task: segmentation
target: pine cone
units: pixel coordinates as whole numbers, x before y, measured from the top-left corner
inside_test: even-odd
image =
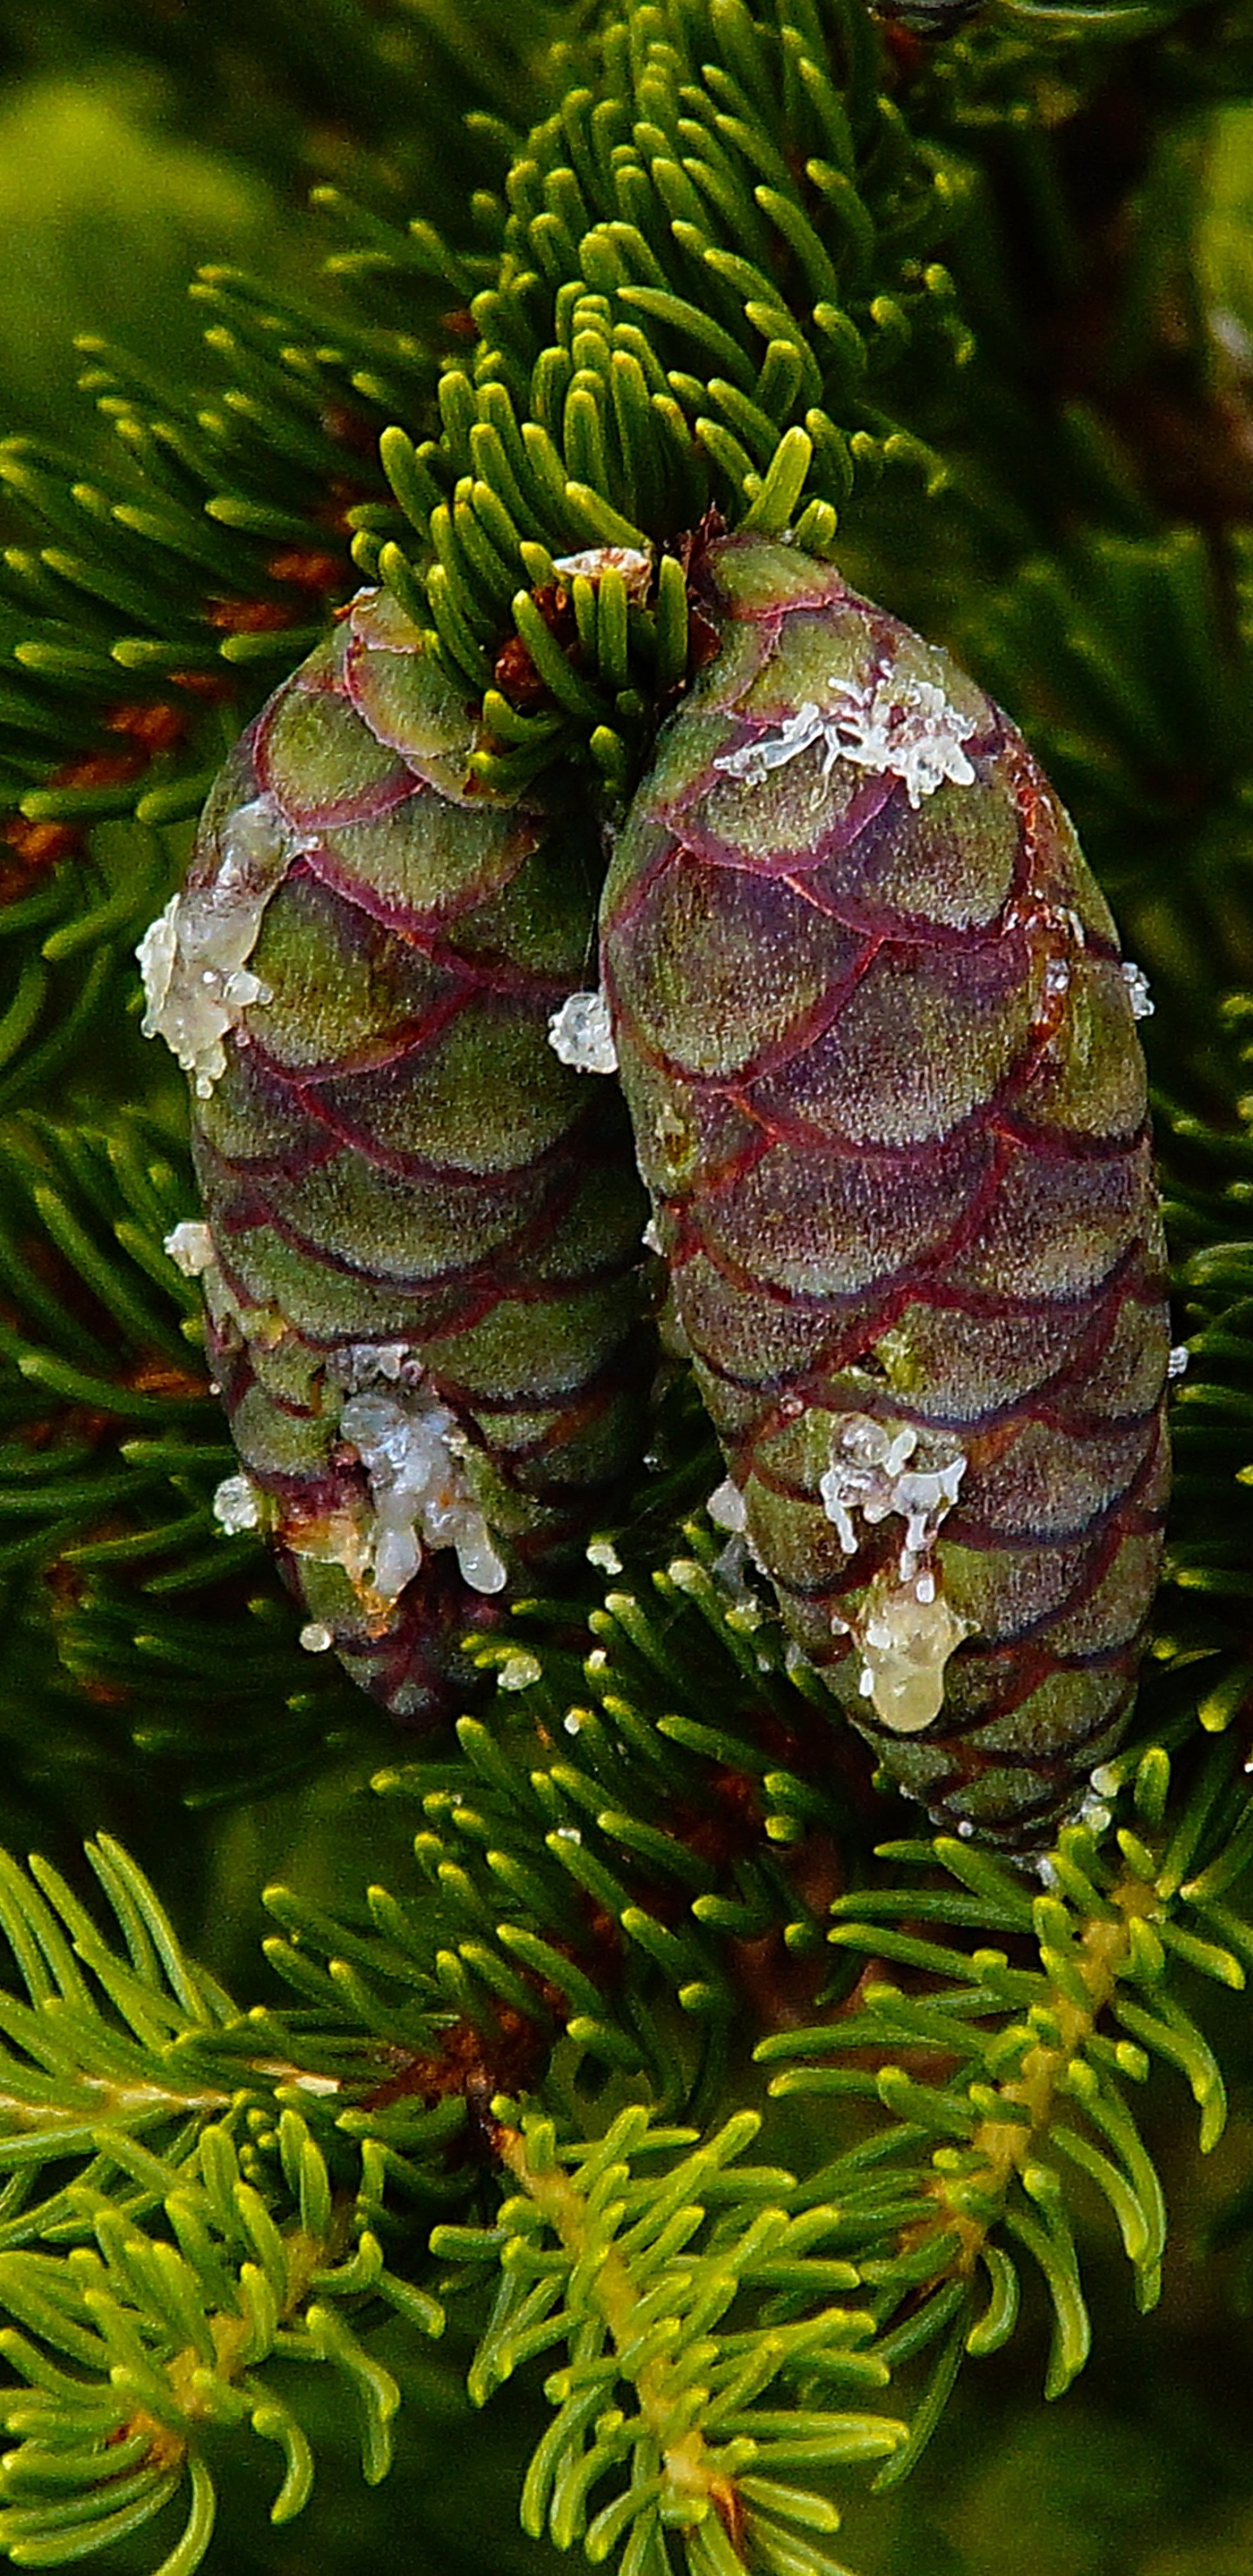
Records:
[[[305,1642],[336,1647],[352,1673],[399,1715],[427,1713],[460,1681],[454,1641],[487,1622],[507,1580],[574,1547],[640,1449],[650,1367],[641,1291],[643,1200],[617,1087],[585,1080],[555,1053],[547,1025],[585,976],[600,865],[594,819],[572,799],[504,804],[467,786],[470,719],[388,594],[365,594],[251,724],[209,796],[186,886],[142,943],[150,1032],[165,1034],[194,1082],[194,1151],[208,1225],[177,1250],[203,1271],[212,1358],[246,1474],[222,1491],[221,1511],[235,1527],[259,1520],[311,1616]]]
[[[624,1083],[680,1320],[731,1472],[715,1506],[771,1575],[789,1631],[903,1788],[968,1833],[1030,1847],[1068,1810],[1124,1726],[1159,1559],[1169,1464],[1164,1416],[1169,1330],[1135,1010],[1144,979],[1121,965],[1114,926],[1062,809],[1014,726],[943,654],[790,548],[741,535],[714,544],[704,570],[719,647],[664,733],[619,842],[602,903],[603,973]]]

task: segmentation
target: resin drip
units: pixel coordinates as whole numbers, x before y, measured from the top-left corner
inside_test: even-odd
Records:
[[[339,1436],[356,1450],[369,1480],[373,1518],[369,1538],[371,1587],[383,1605],[394,1604],[420,1567],[424,1548],[453,1547],[464,1580],[480,1594],[499,1592],[506,1582],[506,1567],[493,1546],[486,1520],[473,1499],[463,1461],[466,1443],[451,1413],[426,1391],[416,1387],[375,1390],[350,1396],[340,1413]]]
[[[857,1412],[845,1418],[820,1487],[823,1506],[847,1555],[856,1555],[860,1542],[855,1516],[872,1526],[896,1514],[906,1525],[895,1572],[883,1570],[874,1579],[850,1628],[863,1657],[859,1689],[884,1724],[901,1734],[918,1732],[932,1722],[943,1706],[945,1666],[969,1628],[942,1596],[933,1559],[934,1538],[957,1496],[968,1462],[962,1450],[943,1432],[922,1437],[913,1424],[890,1424]]]
[[[807,699],[777,730],[715,759],[714,768],[756,786],[817,742],[824,743],[823,777],[828,777],[837,760],[902,779],[914,811],[947,779],[960,786],[972,783],[976,774],[963,746],[976,729],[973,720],[952,707],[939,680],[880,676],[870,692],[833,674],[827,682],[836,703],[826,711]],[[938,671],[943,669],[939,652],[931,656]]]
[[[970,1629],[938,1591],[922,1599],[917,1586],[878,1579],[869,1589],[854,1631],[863,1657],[860,1689],[884,1724],[900,1735],[919,1732],[934,1720],[943,1705],[945,1669],[950,1656]]]
[[[227,1065],[223,1041],[253,1003],[268,998],[263,982],[246,967],[259,935],[264,911],[299,846],[272,797],[261,795],[230,818],[221,835],[222,861],[208,884],[189,884],[150,926],[137,948],[147,1006],[142,1026],[144,1036],[163,1036],[183,1068],[193,1079],[197,1097],[207,1099]]]
[[[608,1075],[617,1071],[617,1058],[606,999],[602,992],[596,990],[573,992],[548,1021],[548,1040],[559,1060],[578,1071]]]

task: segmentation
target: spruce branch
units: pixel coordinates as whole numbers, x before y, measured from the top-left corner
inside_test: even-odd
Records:
[[[245,2179],[273,2201],[297,2190],[298,2174],[282,2144],[282,2111],[295,2110],[336,2157],[336,2191],[351,2179],[363,2224],[382,2216],[386,2159],[367,2147],[337,2147],[341,2115],[350,2120],[341,2138],[374,2136],[357,2111],[386,2089],[397,2062],[397,2037],[385,2042],[356,2023],[345,2031],[342,2012],[286,2020],[264,2007],[245,2013],[184,1950],[153,1890],[124,1849],[102,1836],[86,1853],[117,1921],[112,1938],[105,1936],[58,1871],[35,1857],[27,1874],[5,1856],[0,1869],[0,1922],[27,2002],[10,1997],[3,2005],[4,2163],[22,2178],[10,2190],[0,2241],[7,2250],[36,2241],[74,2242],[84,2225],[75,2192],[113,2189],[128,2210],[144,2215],[196,2157],[205,2126],[220,2121],[239,2134]],[[444,2143],[457,2127],[446,2112],[427,2120],[419,2103],[407,2112],[406,2144],[420,2157],[430,2144],[432,2171],[422,2189],[439,2199]],[[45,2168],[51,2169],[47,2196],[36,2200]]]
[[[153,890],[176,873],[184,848],[176,827],[195,814],[231,740],[266,688],[321,636],[332,605],[351,589],[347,514],[383,498],[376,437],[397,401],[420,420],[431,405],[438,356],[422,336],[327,303],[281,295],[235,271],[206,270],[194,291],[207,310],[205,384],[168,384],[103,343],[84,343],[85,385],[116,434],[126,462],[112,484],[81,480],[70,459],[18,438],[0,448],[0,482],[29,525],[32,543],[8,551],[0,586],[5,735],[0,791],[9,806],[0,883],[9,900],[4,923],[28,976],[0,1037],[25,1046],[33,1083],[66,1058],[151,911]],[[57,1024],[43,1051],[28,1042],[42,1013]]]
[[[1249,998],[1239,991],[1226,997],[1207,1051],[1208,1083],[1160,1102],[1158,1116],[1166,1163],[1166,1213],[1176,1253],[1177,1296],[1187,1336],[1178,1353],[1187,1366],[1176,1391],[1172,1426],[1177,1461],[1176,1500],[1147,1697],[1163,1740],[1179,1743],[1191,1724],[1212,1735],[1234,1728],[1247,1752],[1251,1663],[1248,1617],[1250,1325],[1252,1282],[1246,1215],[1250,1145],[1246,1104],[1239,1088]],[[1233,1106],[1215,1111],[1214,1095]]]
[[[932,2431],[955,2374],[960,2347],[981,2358],[1002,2348],[1019,2313],[1015,2256],[1002,2237],[1029,2253],[1048,2285],[1056,2325],[1044,2393],[1057,2397],[1088,2359],[1091,2335],[1069,2202],[1077,2170],[1107,2198],[1145,2309],[1156,2302],[1168,2221],[1160,2184],[1125,2090],[1145,2080],[1155,2055],[1183,2074],[1199,2107],[1201,2152],[1216,2145],[1227,2110],[1219,2064],[1184,1995],[1197,1975],[1238,1990],[1245,1984],[1249,1934],[1222,1900],[1249,1858],[1251,1805],[1229,1747],[1216,1747],[1171,1817],[1168,1813],[1171,1763],[1161,1746],[1124,1754],[1100,1782],[1107,1793],[1133,1781],[1133,1817],[1107,1840],[1110,1812],[1093,1801],[1089,1822],[1066,1828],[1041,1868],[1046,1893],[1035,1898],[996,1861],[953,1840],[882,1846],[881,1860],[941,1864],[949,1883],[864,1888],[835,1901],[832,1940],[877,1962],[861,1981],[854,2009],[810,2030],[767,2037],[757,2049],[762,2062],[809,2059],[772,2080],[771,2092],[878,2100],[900,2124],[876,2163],[869,2195],[844,2202],[847,2228],[883,2231],[870,2262],[858,2247],[861,2278],[878,2285],[887,2356],[894,2361],[950,2329],[909,2445],[882,2475],[884,2484],[905,2473]],[[960,1951],[951,1933],[1009,1934],[1011,1946]],[[989,2282],[982,2315],[969,2304],[977,2265]],[[904,1987],[880,1978],[882,1960],[909,1971]],[[855,2067],[812,2064],[849,2051]]]
[[[899,463],[934,477],[939,466],[881,402],[878,387],[906,355],[960,357],[966,345],[936,245],[950,219],[959,176],[918,151],[877,81],[876,47],[861,9],[815,0],[752,8],[737,0],[696,7],[677,1],[606,22],[592,73],[514,159],[499,280],[470,304],[479,345],[467,367],[448,366],[439,383],[442,435],[422,442],[393,426],[381,450],[394,493],[419,538],[416,550],[362,528],[356,560],[394,586],[453,674],[484,703],[478,773],[491,785],[521,784],[561,746],[585,745],[613,786],[625,783],[652,707],[684,673],[687,655],[681,561],[652,553],[693,527],[713,502],[727,518],[829,552],[847,498]]]
[[[88,1852],[122,1938],[107,1939],[56,1871],[34,1861],[29,1877],[6,1858],[0,1868],[0,1923],[29,2001],[3,2003],[0,2160],[10,2173],[0,2204],[0,2296],[10,2317],[1,2348],[22,2383],[0,2409],[15,2443],[4,2460],[0,2539],[16,2564],[62,2564],[148,2525],[190,2485],[187,2526],[165,2566],[197,2567],[213,2529],[214,2479],[198,2444],[202,2432],[247,2428],[282,2447],[288,2467],[272,2516],[282,2522],[304,2506],[314,2464],[297,2412],[258,2375],[271,2357],[325,2363],[341,2374],[361,2413],[363,2474],[372,2481],[387,2471],[398,2389],[354,2332],[353,2317],[394,2310],[424,2334],[441,2331],[438,2302],[384,2259],[382,2235],[404,2235],[403,2208],[429,2159],[426,2200],[441,2198],[450,2120],[408,2121],[408,2158],[342,2126],[345,2102],[371,2101],[392,2060],[371,2038],[289,2027],[269,2011],[243,2015],[215,1981],[188,1959],[153,1891],[120,1847],[104,1838]]]
[[[689,1551],[652,1579],[649,1596],[612,1584],[603,1609],[587,1604],[581,1654],[576,1602],[517,1605],[513,1638],[486,1642],[479,1655],[498,1681],[493,1715],[461,1719],[456,1732],[463,1759],[450,1775],[427,1762],[389,1767],[375,1783],[388,1797],[422,1802],[415,1852],[428,1898],[413,1923],[379,1890],[368,1899],[377,1928],[404,1942],[407,1980],[453,2017],[456,2033],[475,2032],[487,2093],[533,2083],[563,2032],[593,2082],[630,2069],[680,2116],[705,2116],[726,2081],[739,2011],[785,2018],[809,1991],[821,1949],[822,1907],[855,1831],[856,1766],[845,1767],[832,1721],[788,1676],[779,1626],[738,1575],[728,1590],[715,1575],[718,1541],[696,1521],[684,1528]],[[324,2006],[356,1957],[354,2001],[380,2027],[394,2027],[400,1996],[370,1955],[341,1949],[341,1932],[282,1891],[271,1892],[288,1938],[270,1950],[274,1964]],[[421,2039],[415,2081],[447,2081],[429,2066]]]
[[[70,2213],[87,2233],[68,2255],[11,2252],[0,2255],[0,2295],[17,2324],[4,2330],[0,2349],[28,2386],[2,2403],[7,2431],[19,2437],[3,2462],[0,2540],[17,2565],[54,2565],[91,2554],[152,2522],[188,2485],[188,2521],[162,2569],[198,2567],[213,2531],[215,2488],[198,2436],[213,2429],[249,2430],[282,2449],[287,2467],[270,2519],[281,2524],[303,2509],[313,2482],[314,2460],[298,2414],[260,2375],[271,2358],[327,2364],[340,2374],[361,2418],[361,2470],[371,2484],[387,2473],[400,2390],[361,2342],[340,2303],[384,2301],[428,2334],[441,2331],[438,2303],[387,2272],[377,2238],[366,2229],[346,2260],[347,2212],[335,2208],[325,2162],[297,2113],[286,2109],[279,2127],[284,2170],[299,2190],[300,2222],[282,2230],[253,2186],[242,2179],[234,2143],[225,2127],[202,2129],[193,2166],[183,2163],[161,2206],[170,2234],[154,2235],[84,2181],[67,2194]]]
[[[468,2186],[440,2162],[468,2110],[519,2193],[486,2228],[439,2226],[431,2243],[438,2260],[501,2266],[501,2289],[470,2380],[479,2402],[518,2366],[565,2341],[571,2363],[548,2382],[556,2413],[525,2490],[525,2526],[646,2568],[666,2526],[681,2531],[693,2567],[797,2569],[836,2520],[829,2497],[792,2486],[790,2473],[879,2457],[881,2482],[905,2473],[937,2424],[962,2355],[999,2351],[1018,2311],[1013,2247],[1028,2251],[1047,2279],[1057,2316],[1051,2392],[1081,2367],[1089,2339],[1070,2211],[1076,2176],[1108,2199],[1149,2304],[1166,2226],[1160,2187],[1125,2094],[1156,2054],[1184,2072],[1201,2108],[1203,2147],[1222,2126],[1222,2082],[1185,1990],[1198,1973],[1238,1988],[1253,1935],[1230,1902],[1253,1847],[1249,1793],[1226,1738],[1171,1806],[1169,1760],[1159,1746],[1120,1760],[1135,1807],[1112,1837],[1108,1810],[1063,1833],[1036,1900],[1011,1869],[960,1842],[884,1847],[921,1878],[836,1899],[835,1943],[896,1965],[900,1983],[870,1974],[832,2020],[762,2042],[774,2094],[823,2098],[807,2172],[740,2164],[760,2117],[741,2112],[704,2145],[640,2103],[587,2143],[595,2096],[532,2053],[530,2081],[553,2108],[521,2110],[490,2092],[503,2025],[455,2023],[444,1925],[419,1897],[371,1893],[369,1926],[355,1933],[280,1895],[271,1900],[290,1936],[273,1954],[313,2008],[313,2022],[262,2011],[245,2017],[185,1959],[149,1889],[113,1845],[95,1855],[130,1956],[111,1950],[55,1875],[7,1873],[6,1921],[32,1999],[68,2045],[69,2071],[32,2090],[30,2064],[50,2065],[31,2016],[11,2007],[10,2157],[57,2160],[59,2185],[47,2203],[13,2208],[7,2242],[72,2248],[3,2259],[23,2370],[33,2333],[78,2364],[110,2368],[110,2423],[74,2424],[87,2497],[81,2521],[104,2546],[117,2511],[162,2509],[175,2465],[196,2459],[197,2424],[256,2421],[265,2352],[333,2360],[368,2391],[367,2474],[383,2464],[390,2397],[368,2357],[324,2313],[327,2296],[376,2297],[431,2322],[407,2210]],[[36,2498],[9,2540],[60,2555],[65,2531],[40,2462],[45,2435],[69,2433],[64,2382],[30,2368],[48,2398],[37,2426],[14,2400]],[[833,2384],[865,2390],[939,2346],[911,2425],[826,2407]],[[192,2288],[152,2224],[163,2210],[185,2262],[204,2272],[207,2242],[185,2213],[189,2198],[234,2286],[201,2303],[202,2326],[188,2333]],[[134,2037],[88,2043],[75,2017],[85,1974]],[[132,2500],[106,2491],[116,2439],[149,2438]],[[96,2068],[112,2080],[88,2135],[80,2095]],[[504,1750],[468,1737],[480,1776],[502,1777]],[[134,2288],[160,2279],[160,2327]],[[851,2312],[827,2294],[857,2286],[869,2303]],[[860,2104],[878,2125],[840,2142]],[[92,2159],[67,2186],[62,2161],[73,2150]],[[981,2314],[971,2300],[977,2266],[990,2284]],[[215,2355],[185,2382],[187,2349]],[[602,2476],[616,2491],[592,2513]]]
[[[498,2259],[504,2278],[469,2380],[479,2404],[524,2360],[565,2342],[571,2361],[545,2383],[556,2414],[532,2460],[521,2507],[524,2528],[565,2548],[578,2538],[594,2565],[623,2543],[622,2568],[660,2571],[672,2565],[665,2535],[678,2532],[693,2576],[724,2576],[746,2567],[841,2576],[807,2533],[833,2533],[840,2516],[826,2495],[794,2486],[788,2473],[803,2467],[831,2470],[889,2455],[905,2438],[905,2425],[875,2413],[778,2407],[778,2380],[818,2374],[824,2386],[881,2387],[888,2373],[864,2344],[871,2327],[863,2310],[815,2304],[830,2290],[856,2287],[856,2271],[820,2251],[839,2213],[813,2206],[792,2218],[784,2205],[795,2178],[778,2168],[729,2170],[761,2126],[753,2112],[740,2113],[702,2146],[692,2131],[651,2129],[646,2109],[627,2109],[593,2146],[560,2147],[550,2120],[526,2115],[519,2126],[508,2103],[493,2104],[495,2151],[520,2193],[503,2205],[493,2231],[437,2228],[432,2247],[467,2260]],[[799,2321],[715,2332],[728,2310],[742,2315],[745,2292],[781,2286],[810,2312]],[[588,2518],[594,2488],[609,2476],[619,2491]]]
[[[1166,2229],[1162,2190],[1130,2099],[1155,2057],[1186,2078],[1212,2142],[1223,2094],[1203,1984],[1238,1989],[1249,1962],[1248,1410],[1253,1394],[1242,990],[1214,1040],[1218,991],[1248,980],[1245,569],[1228,476],[1181,494],[1152,387],[1195,216],[1175,110],[1248,78],[1248,14],[1170,11],[1007,8],[925,56],[847,7],[671,5],[549,43],[551,12],[420,14],[432,45],[431,152],[467,175],[449,208],[415,175],[407,229],[358,169],[327,204],[342,244],[325,308],[216,271],[201,282],[213,342],[203,390],[157,383],[99,346],[83,353],[128,460],[105,492],[30,445],[6,452],[32,540],[9,557],[0,621],[12,805],[0,926],[15,968],[0,1020],[3,1129],[1,1558],[17,1717],[34,1742],[72,1672],[150,1760],[200,1739],[197,1792],[266,1784],[345,1722],[345,1693],[300,1659],[253,1545],[213,1533],[209,1495],[225,1460],[163,1238],[192,1208],[176,1117],[112,1108],[126,951],[182,863],[187,824],[230,733],[318,634],[360,563],[383,571],[483,707],[479,773],[507,789],[582,746],[619,789],[689,664],[683,538],[703,510],[863,547],[881,586],[925,579],[977,665],[1022,713],[1076,806],[1161,990],[1162,1139],[1190,1375],[1176,1395],[1179,1507],[1138,1739],[1102,1776],[1101,1805],[1046,1861],[1044,1893],[959,1844],[865,1847],[893,1827],[763,1602],[698,1510],[719,1475],[696,1409],[671,1393],[667,1461],[590,1551],[608,1593],[577,1570],[477,1648],[495,1702],[386,1782],[419,1826],[413,1874],[343,1921],[289,1892],[270,1897],[295,2009],[242,2012],[190,1966],[112,1848],[101,1857],[128,1935],[105,1943],[51,1874],[2,1881],[29,1998],[4,2004],[0,2285],[12,2315],[8,2548],[47,2564],[184,2509],[168,2576],[208,2545],[213,2447],[251,2428],[286,2452],[281,2514],[308,2492],[308,2435],[265,2378],[271,2359],[320,2359],[365,2394],[367,2471],[383,2464],[394,2397],[368,2339],[388,2307],[429,2328],[431,2215],[481,2216],[493,2150],[510,2198],[488,2223],[436,2234],[455,2302],[475,2277],[500,2280],[474,2393],[549,2352],[554,2421],[527,2490],[527,2527],[659,2576],[669,2529],[700,2576],[815,2570],[836,2509],[791,2478],[873,2454],[887,2483],[913,2466],[964,2366],[1012,2335],[1023,2252],[1046,2278],[1057,2317],[1049,2389],[1079,2368],[1089,2337],[1077,2244],[1099,2194],[1150,2302]],[[1134,258],[1102,273],[1111,373],[1059,380],[1040,332],[1000,332],[1034,302],[1070,349],[1088,252],[1122,240]],[[1100,234],[1075,224],[1075,168],[1118,95],[1166,139],[1102,192]],[[741,2161],[768,2076],[744,2064],[750,2036],[802,2133],[764,2174]],[[880,2387],[889,2366],[914,2390],[910,2425],[826,2407]],[[1215,422],[1192,310],[1177,418]],[[91,1117],[32,1115],[64,1081]],[[836,1975],[817,1992],[833,1893]]]
[[[262,1560],[255,1535],[226,1536],[212,1511],[215,1491],[234,1461],[208,1381],[196,1287],[170,1254],[195,1205],[183,1142],[162,1118],[122,1115],[107,1128],[14,1117],[0,1129],[5,1170],[0,1215],[0,1454],[5,1482],[0,1518],[0,1576],[9,1582],[9,1682],[21,1708],[72,1679],[149,1758],[176,1765],[185,1792],[221,1797],[221,1763],[229,1748],[238,1770],[228,1795],[280,1780],[305,1765],[325,1738],[361,1721],[338,1677],[318,1670],[296,1648],[296,1617],[254,1584]]]

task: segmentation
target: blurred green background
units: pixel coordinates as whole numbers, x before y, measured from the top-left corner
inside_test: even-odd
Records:
[[[267,10],[265,48],[249,52],[246,15],[147,0],[147,5],[0,10],[0,431],[30,434],[74,456],[81,472],[127,470],[107,420],[77,388],[79,334],[123,342],[159,378],[210,378],[188,282],[201,260],[254,266],[290,287],[313,286],[324,246],[304,203],[310,181],[351,171],[386,192],[405,168],[406,138],[386,133],[386,101],[354,97],[322,40],[335,11]],[[1211,2214],[1250,2166],[1253,2124],[1238,2115],[1198,2189],[1189,2107],[1181,2084],[1172,2103],[1160,2088],[1157,2146],[1178,2216],[1162,2308],[1146,2322],[1133,2316],[1127,2271],[1091,2244],[1096,2353],[1085,2379],[1059,2407],[1041,2405],[1046,2320],[983,2371],[971,2365],[939,2441],[902,2494],[853,2506],[841,2545],[860,2576],[1253,2576],[1253,2345],[1245,2296],[1224,2257],[1202,2261]],[[479,2426],[458,2386],[466,2350],[452,2339],[418,2358],[398,2328],[386,2356],[415,2399],[391,2481],[370,2495],[358,2480],[354,2427],[327,2414],[314,2507],[282,2536],[267,2525],[268,2487],[232,2474],[209,2566],[219,2576],[344,2576],[390,2560],[408,2576],[521,2576],[557,2562],[517,2531],[516,2501],[525,2455],[545,2416],[535,2391],[507,2390]],[[116,1753],[43,1785],[49,1839],[68,1847],[87,1819],[121,1824],[202,1954],[248,1999],[266,1990],[257,1961],[261,1885],[276,1875],[344,1908],[367,1875],[402,1879],[411,1819],[371,1798],[368,1776],[392,1740],[362,1705],[339,1762],[283,1795],[177,1822],[140,1777],[120,1778]],[[1218,114],[1208,131],[1209,203],[1198,256],[1202,293],[1214,319],[1215,365],[1253,378],[1253,109]],[[1248,2009],[1227,1999],[1229,2061],[1249,2072]],[[23,1847],[32,1814],[0,1785],[0,1836]],[[303,2408],[335,2397],[305,2388]]]

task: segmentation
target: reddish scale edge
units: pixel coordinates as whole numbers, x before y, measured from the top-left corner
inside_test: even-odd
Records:
[[[787,1628],[901,1787],[952,1826],[1013,1847],[1040,1847],[1123,1733],[1158,1570],[1169,1469],[1164,1407],[1169,1333],[1140,1048],[1113,923],[1062,809],[1015,727],[954,665],[823,567],[777,544],[736,536],[713,546],[704,573],[720,648],[666,729],[619,841],[602,902],[603,974],[639,1156],[698,1379],[745,1506],[748,1545],[773,1582]],[[819,1489],[855,1418],[919,1435],[918,1465],[962,1455],[965,1471],[925,1559],[965,1634],[943,1664],[943,1709],[916,1732],[897,1732],[862,1695],[868,1584],[896,1585],[904,1516],[855,1521],[849,1555]],[[826,713],[886,681],[907,696],[920,681],[943,688],[973,779],[945,779],[911,806],[904,777],[835,756],[817,739],[755,782],[717,765],[781,734],[806,702]]]
[[[260,796],[271,800],[293,842],[247,965],[267,989],[224,1037],[225,1069],[194,1105],[194,1155],[215,1257],[205,1280],[211,1360],[245,1469],[285,1577],[354,1677],[399,1716],[439,1714],[471,1678],[457,1641],[500,1618],[500,1600],[466,1584],[450,1547],[424,1548],[421,1569],[393,1601],[333,1555],[346,1527],[370,1519],[370,1484],[360,1453],[339,1434],[347,1352],[404,1345],[404,1374],[455,1417],[466,1480],[513,1581],[579,1545],[639,1453],[652,1366],[639,1236],[647,1211],[617,1090],[559,1064],[546,1037],[549,1016],[585,978],[600,860],[593,822],[568,803],[502,805],[465,787],[469,721],[386,596],[366,594],[249,726],[208,799],[188,879],[188,897],[215,887],[231,820]]]

